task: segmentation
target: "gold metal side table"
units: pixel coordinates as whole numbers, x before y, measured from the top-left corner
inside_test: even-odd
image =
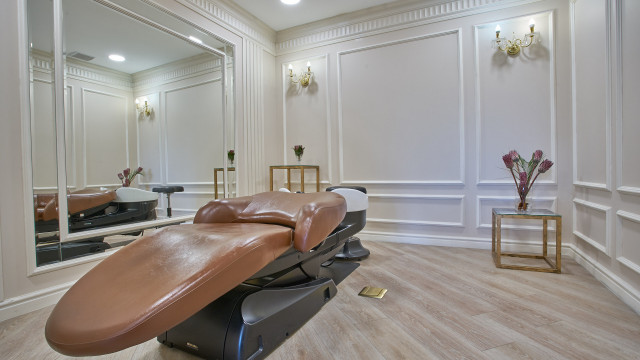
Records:
[[[492,254],[494,261],[496,267],[501,268],[546,272],[561,273],[561,238],[562,216],[546,209],[534,209],[526,211],[519,211],[515,209],[503,208],[492,208]],[[507,218],[533,220],[542,220],[543,226],[542,243],[542,255],[501,252],[501,239],[502,219]],[[550,267],[540,267],[519,265],[503,264],[501,262],[502,256],[506,256],[523,258],[544,259]],[[547,232],[548,220],[555,220],[556,228],[556,254],[554,263],[547,255]]]
[[[224,176],[224,168],[214,168],[214,198],[218,200],[218,172],[222,172],[223,182],[223,187],[224,189],[224,184],[226,180]],[[235,167],[228,167],[227,170],[228,172],[235,171]]]
[[[304,192],[304,173],[306,169],[315,169],[316,177],[316,191],[319,192],[320,190],[319,169],[319,165],[275,165],[270,167],[270,191],[273,191],[273,173],[275,169],[282,169],[286,170],[287,178],[287,189],[291,192],[291,170],[300,170],[301,178],[301,191]]]

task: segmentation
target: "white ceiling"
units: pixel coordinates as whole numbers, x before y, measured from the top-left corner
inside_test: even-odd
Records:
[[[279,0],[230,0],[238,5],[262,21],[274,30],[278,31],[292,27],[297,26],[351,12],[389,3],[411,2],[416,0],[301,0],[297,5],[285,5]]]

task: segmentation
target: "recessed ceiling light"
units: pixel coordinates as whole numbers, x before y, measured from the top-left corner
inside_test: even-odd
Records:
[[[192,36],[187,37],[192,41],[199,44],[202,44],[202,40],[199,39],[193,36]]]
[[[288,5],[292,5],[296,4],[300,2],[300,0],[279,0],[283,3]]]
[[[121,62],[125,61],[125,58],[123,56],[115,54],[112,54],[107,57],[112,61]]]

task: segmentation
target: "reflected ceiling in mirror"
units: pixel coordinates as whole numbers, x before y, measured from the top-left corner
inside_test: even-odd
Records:
[[[85,0],[62,0],[64,21],[64,53],[69,57],[95,65],[130,74],[139,72],[207,52],[197,44],[199,40],[207,47],[224,51],[225,43],[215,37],[200,30],[156,8],[139,1],[111,1],[126,9],[143,15],[148,19],[172,30],[188,38],[197,39],[190,43],[147,25],[142,26],[139,21],[121,14],[114,10],[98,2]],[[52,29],[51,5],[49,1],[29,1],[30,25],[33,29],[30,41],[33,48],[49,53],[53,51],[50,38],[50,31],[37,31],[38,28],[45,29]],[[126,61],[116,62],[108,59],[113,53],[124,57]]]

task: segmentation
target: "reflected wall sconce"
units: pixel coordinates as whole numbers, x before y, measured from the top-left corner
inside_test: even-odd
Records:
[[[149,103],[148,99],[145,97],[143,98],[138,98],[135,100],[136,108],[139,114],[143,114],[148,117],[151,115],[153,109]],[[143,102],[144,104],[141,103]]]
[[[534,20],[530,19],[529,26],[530,32],[525,34],[522,39],[516,37],[514,31],[512,40],[508,40],[505,38],[501,38],[500,35],[501,30],[500,25],[496,25],[496,38],[492,42],[492,47],[504,51],[510,55],[517,55],[520,51],[521,48],[528,47],[539,42],[540,42],[540,34],[534,31],[535,25]]]
[[[313,72],[311,72],[311,66],[310,62],[307,62],[307,71],[303,72],[296,76],[293,72],[293,65],[291,64],[288,65],[289,75],[290,81],[290,85],[297,84],[299,83],[302,87],[307,87],[311,83],[313,76]]]

